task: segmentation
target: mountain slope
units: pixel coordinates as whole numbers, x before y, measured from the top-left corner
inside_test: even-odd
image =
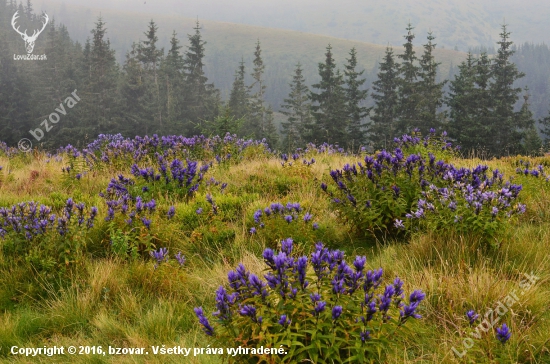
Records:
[[[266,68],[267,101],[277,109],[289,92],[288,86],[295,66],[299,61],[303,66],[305,77],[310,84],[318,80],[317,65],[324,60],[327,45],[331,43],[335,58],[339,65],[343,65],[350,49],[356,46],[360,68],[366,69],[366,74],[370,81],[374,78],[373,69],[384,54],[385,46],[294,31],[198,19],[201,23],[203,39],[207,41],[206,48],[206,71],[209,78],[222,92],[222,97],[227,98],[234,78],[234,73],[242,56],[247,64],[247,74],[251,74],[251,64],[255,43],[259,39],[261,43],[263,57]],[[132,43],[144,38],[143,33],[152,17],[159,27],[159,43],[167,49],[172,32],[176,31],[183,45],[187,45],[187,34],[192,33],[196,19],[187,17],[101,9],[67,5],[48,0],[44,0],[41,8],[46,11],[59,22],[65,24],[73,38],[83,42],[89,37],[91,29],[100,14],[107,24],[108,34],[112,45],[117,51],[117,57],[122,63],[125,54]],[[443,49],[436,49],[437,60],[442,62],[441,77],[447,77],[451,63],[455,65],[465,58],[464,53]],[[395,47],[396,53],[401,52],[401,47]],[[399,24],[403,29],[406,24]],[[421,38],[418,43],[425,42]]]

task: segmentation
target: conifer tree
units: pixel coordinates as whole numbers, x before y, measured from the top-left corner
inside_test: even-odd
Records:
[[[111,47],[110,42],[106,37],[106,31],[105,24],[100,16],[99,17],[92,32],[92,40],[88,51],[88,65],[86,82],[83,86],[84,103],[82,109],[84,118],[88,115],[92,117],[92,120],[87,120],[86,124],[95,128],[96,133],[104,133],[113,131],[114,115],[118,106],[116,105],[117,81],[119,71],[115,56],[115,52]]]
[[[208,79],[205,75],[204,66],[205,47],[206,42],[202,40],[199,22],[197,21],[194,29],[196,33],[188,35],[189,43],[188,49],[185,53],[184,66],[186,78],[185,82],[186,86],[185,97],[185,110],[188,121],[189,120],[195,125],[199,120],[212,119],[217,115],[217,109],[219,101],[219,92],[215,89],[213,84],[208,84]],[[189,132],[196,132],[197,130],[191,130]]]
[[[164,109],[165,118],[167,126],[166,130],[170,133],[176,133],[184,129],[185,125],[183,125],[184,115],[184,94],[185,90],[184,67],[184,59],[180,51],[181,47],[176,33],[174,30],[170,42],[170,48],[161,66],[162,82],[162,93],[161,97],[165,104]]]
[[[398,114],[397,133],[402,134],[407,133],[419,126],[420,120],[418,111],[418,107],[420,96],[418,93],[418,74],[420,70],[416,64],[417,60],[413,46],[413,41],[415,36],[412,32],[413,28],[409,22],[407,29],[407,35],[404,36],[406,43],[404,43],[404,53],[397,56],[401,59],[400,71],[401,77],[398,90],[399,100]]]
[[[476,122],[476,127],[473,132],[477,134],[473,140],[477,143],[473,144],[475,148],[482,149],[483,153],[488,152],[487,144],[487,140],[491,138],[491,128],[493,117],[493,99],[491,95],[490,84],[492,76],[491,64],[491,60],[486,52],[483,52],[477,61],[475,67],[475,83],[476,85],[473,103],[475,106],[472,117]]]
[[[249,112],[248,106],[249,102],[249,93],[248,89],[245,84],[245,66],[244,61],[242,58],[236,71],[234,81],[232,87],[228,104],[232,114],[236,119],[247,119]]]
[[[350,56],[344,70],[346,86],[346,99],[348,119],[346,146],[349,148],[355,149],[364,144],[366,137],[365,126],[362,122],[369,112],[369,109],[363,105],[369,91],[360,89],[367,80],[361,77],[365,70],[359,72],[356,70],[357,64],[357,54],[354,46],[349,53]]]
[[[497,43],[499,47],[497,54],[492,63],[492,81],[489,88],[493,106],[492,117],[489,127],[489,134],[491,138],[487,140],[489,150],[492,155],[503,155],[517,152],[521,146],[521,142],[528,125],[518,125],[518,121],[519,115],[514,111],[514,107],[518,99],[522,89],[514,86],[515,81],[524,76],[523,72],[519,72],[515,64],[510,61],[510,57],[515,53],[511,47],[513,42],[509,40],[510,33],[506,30],[506,25],[502,25],[501,39]]]
[[[147,38],[139,43],[137,59],[142,63],[144,72],[144,82],[147,87],[147,94],[144,100],[145,104],[146,116],[152,120],[159,126],[154,129],[158,132],[162,130],[163,125],[162,118],[162,103],[160,97],[160,85],[158,75],[158,70],[164,54],[164,50],[157,47],[158,39],[158,27],[152,19],[149,24],[148,29],[144,34]]]
[[[523,152],[531,156],[535,156],[540,154],[542,147],[542,141],[537,130],[533,117],[533,113],[530,109],[529,96],[530,98],[529,92],[526,86],[524,93],[524,102],[520,111],[518,115],[518,125],[524,129],[523,138]]]
[[[449,136],[457,141],[464,151],[469,152],[473,150],[478,149],[483,145],[485,133],[483,125],[478,118],[478,103],[479,89],[476,89],[476,61],[473,57],[472,53],[468,53],[467,59],[458,66],[459,72],[450,83],[450,91],[445,103],[449,106],[450,112],[450,117]]]
[[[312,109],[315,122],[312,136],[315,142],[326,142],[334,144],[345,145],[346,141],[348,123],[348,119],[343,77],[339,70],[336,70],[336,65],[333,58],[332,52],[332,48],[329,43],[325,57],[325,62],[317,64],[321,81],[311,86],[318,90],[318,93],[311,91],[311,99],[313,103]]]
[[[397,137],[397,121],[399,101],[398,93],[399,81],[399,72],[400,66],[395,60],[392,48],[387,47],[385,53],[384,59],[379,66],[378,78],[373,84],[373,92],[372,97],[375,101],[375,105],[373,109],[373,116],[371,116],[372,123],[369,138],[375,148],[389,148],[394,137]]]
[[[288,98],[284,99],[284,103],[281,107],[281,113],[287,117],[287,121],[282,123],[283,133],[283,148],[288,151],[301,147],[308,142],[312,142],[311,136],[312,124],[311,105],[309,99],[309,88],[307,87],[300,62],[296,67],[292,82],[290,84],[290,91]]]
[[[251,95],[249,99],[249,115],[247,119],[247,125],[245,125],[249,131],[254,132],[254,137],[259,139],[265,135],[266,127],[264,117],[265,117],[264,96],[266,87],[264,81],[263,76],[265,68],[261,54],[261,49],[259,40],[258,40],[255,48],[253,64],[253,71],[251,75],[253,79],[252,83],[249,87],[249,91]]]
[[[420,68],[418,74],[420,79],[417,85],[419,99],[419,103],[417,107],[419,122],[416,126],[426,133],[431,129],[437,129],[441,124],[443,117],[442,113],[438,115],[438,110],[443,104],[443,87],[446,81],[438,83],[436,81],[438,67],[440,63],[436,62],[433,53],[436,45],[432,42],[435,38],[430,31],[427,38],[428,42],[424,46],[424,52],[419,62]]]
[[[149,117],[150,113],[149,104],[150,91],[145,82],[145,71],[139,59],[139,44],[133,43],[131,49],[126,55],[126,59],[123,68],[123,74],[120,88],[122,100],[124,106],[122,115],[124,121],[123,123],[128,130],[133,130],[132,134],[141,135],[148,134],[151,130],[151,121]]]

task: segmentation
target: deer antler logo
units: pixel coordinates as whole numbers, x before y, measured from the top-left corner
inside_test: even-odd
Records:
[[[42,32],[45,28],[49,20],[49,19],[46,13],[44,13],[44,20],[43,25],[41,30],[35,30],[32,36],[27,36],[27,29],[23,32],[19,31],[19,25],[16,29],[16,20],[19,18],[17,10],[12,19],[11,24],[14,30],[21,35],[22,39],[25,41],[27,53],[30,54],[32,53],[34,48],[35,42],[37,38]]]

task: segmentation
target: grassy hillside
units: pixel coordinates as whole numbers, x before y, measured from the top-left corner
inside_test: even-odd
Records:
[[[318,81],[318,62],[324,61],[327,44],[332,44],[335,59],[339,65],[343,65],[350,49],[356,47],[360,67],[366,70],[366,74],[370,81],[375,79],[375,74],[369,74],[383,55],[386,46],[294,31],[199,19],[203,28],[202,32],[203,38],[206,42],[206,57],[207,75],[222,92],[223,97],[228,96],[239,61],[244,57],[247,67],[247,74],[251,73],[253,54],[256,41],[260,39],[265,67],[267,91],[266,98],[277,109],[289,92],[289,85],[296,63],[301,62],[307,82],[311,84]],[[183,45],[187,44],[186,34],[192,33],[196,18],[173,15],[163,15],[144,12],[144,7],[131,6],[129,11],[119,11],[87,7],[63,5],[50,0],[45,0],[40,8],[45,10],[59,22],[65,24],[73,38],[83,42],[90,36],[90,31],[100,13],[107,25],[109,38],[119,60],[123,60],[132,43],[141,40],[149,22],[152,18],[159,27],[159,43],[166,49],[173,31],[177,32]],[[438,61],[442,62],[440,76],[447,77],[451,63],[457,66],[465,57],[465,53],[444,49],[437,49],[435,55]],[[403,32],[407,21],[394,25]],[[401,47],[396,47],[396,53],[401,52]],[[426,39],[419,39],[419,44],[423,43]],[[417,52],[423,52],[420,47]]]
[[[504,20],[509,24],[513,37],[518,43],[529,42],[548,42],[549,29],[546,20],[550,14],[550,5],[547,1],[537,0],[522,2],[515,0],[485,0],[481,1],[465,0],[442,1],[438,0],[425,0],[413,2],[406,0],[395,0],[383,2],[371,0],[362,1],[344,0],[339,2],[306,0],[298,1],[283,0],[253,1],[243,0],[232,2],[217,0],[202,2],[186,0],[158,0],[153,3],[139,0],[123,0],[114,2],[105,0],[100,0],[93,3],[97,8],[112,9],[129,9],[167,15],[171,14],[206,19],[300,31],[380,44],[401,45],[404,25],[409,21],[415,26],[419,35],[423,38],[430,29],[434,32],[440,45],[451,49],[457,46],[462,52],[473,46],[492,46],[498,38],[500,26]],[[81,0],[66,0],[65,4],[82,4]]]
[[[189,358],[173,355],[153,355],[151,346],[230,347],[237,344],[213,342],[202,331],[192,308],[202,306],[211,323],[216,320],[209,314],[215,310],[215,291],[219,285],[227,285],[227,274],[240,263],[262,278],[266,268],[261,255],[266,247],[276,248],[281,239],[294,238],[296,254],[310,255],[316,241],[323,241],[330,249],[343,249],[350,263],[356,255],[366,256],[366,269],[384,268],[382,288],[400,276],[407,294],[418,288],[427,295],[417,311],[423,318],[409,320],[396,334],[389,335],[390,345],[384,350],[379,363],[543,363],[549,361],[548,333],[550,329],[549,311],[550,187],[542,172],[550,165],[548,156],[535,159],[512,157],[484,162],[432,149],[444,162],[468,169],[487,162],[490,177],[497,168],[504,179],[523,186],[517,201],[526,205],[526,213],[508,218],[500,215],[496,221],[488,216],[482,231],[489,231],[497,220],[499,229],[487,235],[461,230],[456,222],[441,228],[411,230],[403,235],[388,227],[387,234],[367,234],[345,214],[350,204],[337,205],[320,188],[321,181],[329,184],[329,192],[340,195],[328,171],[341,168],[347,163],[368,163],[365,155],[350,156],[327,147],[310,148],[290,164],[271,154],[261,144],[249,142],[172,138],[173,144],[157,145],[151,140],[97,142],[83,155],[70,149],[53,156],[36,151],[26,154],[0,147],[0,208],[0,218],[8,232],[0,242],[0,355],[2,361],[17,363],[39,362],[44,363],[222,363],[220,356],[204,355]],[[45,234],[33,230],[32,240],[12,230],[6,217],[12,205],[31,200],[49,206],[61,218],[70,210],[75,215],[62,235],[56,222]],[[162,161],[154,153],[164,151],[169,166],[174,158],[195,160],[209,167],[195,193],[187,193],[187,188],[149,179],[148,166],[159,172]],[[68,355],[27,357],[8,354],[11,347],[40,347],[46,345],[146,347],[149,355]],[[512,336],[506,344],[499,343],[493,328],[473,339],[465,313],[470,309],[484,315],[512,292],[519,298],[497,319],[511,328]],[[276,202],[300,204],[301,209],[291,222],[262,215],[263,229],[255,221],[254,212]],[[125,195],[124,190],[143,199],[147,204],[139,209],[134,222],[127,223],[128,213],[137,207],[137,199],[125,202],[131,207],[125,215],[115,203],[112,219],[106,203]],[[86,218],[92,205],[99,208],[93,227],[77,226],[78,209],[67,202],[70,197],[74,203],[85,202]],[[168,247],[171,259],[156,264],[148,252]],[[486,181],[475,190],[507,195],[509,187],[493,188]],[[26,219],[29,204],[14,208],[14,215]],[[174,256],[180,251],[187,260],[181,267]],[[535,283],[525,286],[525,275],[536,275]],[[404,197],[407,181],[398,179],[401,192]],[[463,353],[465,342],[469,348],[460,359],[451,348]],[[301,220],[306,211],[312,215],[311,221]],[[302,158],[316,161],[310,165],[302,164]],[[420,146],[414,151],[428,157]],[[526,162],[530,163],[527,174],[522,172]],[[250,357],[241,355],[238,360],[243,363]],[[143,172],[130,168],[134,162]],[[307,279],[315,277],[310,267]],[[540,165],[540,173],[529,172]],[[411,151],[402,145],[406,157]],[[124,182],[127,177],[136,183]],[[358,199],[361,192],[353,190]]]

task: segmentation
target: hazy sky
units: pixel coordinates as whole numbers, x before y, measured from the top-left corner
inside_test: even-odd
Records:
[[[439,45],[465,50],[470,46],[482,45],[486,46],[494,44],[498,37],[500,26],[505,19],[516,43],[528,41],[537,43],[550,41],[550,0],[416,0],[342,0],[338,1],[326,0],[209,0],[205,1],[189,0],[97,0],[93,2],[86,0],[63,0],[68,8],[72,5],[82,5],[95,10],[106,9],[174,15],[295,30],[381,44],[401,45],[407,22],[411,22],[419,39],[424,39],[429,30],[433,31]],[[51,3],[59,3],[55,0],[41,0],[44,7]]]

